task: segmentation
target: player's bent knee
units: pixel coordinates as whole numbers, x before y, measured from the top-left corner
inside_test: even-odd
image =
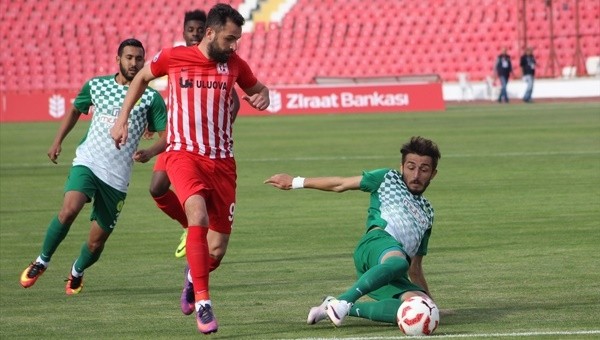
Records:
[[[153,197],[160,197],[166,194],[170,188],[171,184],[166,173],[161,171],[158,171],[153,173],[149,189],[150,195]]]
[[[64,209],[64,208],[59,212],[58,217],[59,222],[63,224],[64,225],[71,225],[75,220],[78,215],[79,211],[78,211],[74,209]]]
[[[162,183],[156,184],[154,183],[153,182],[149,188],[149,192],[151,196],[156,198],[159,197],[164,196],[168,191],[170,187],[169,183],[166,184]]]
[[[166,194],[167,192],[165,189],[164,191],[159,188],[153,187],[152,186],[149,188],[149,192],[152,197],[157,198],[162,196]]]

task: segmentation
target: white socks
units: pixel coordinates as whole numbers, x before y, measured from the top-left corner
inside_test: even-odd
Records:
[[[50,262],[47,262],[43,260],[42,260],[40,256],[39,255],[35,261],[36,262],[41,263],[46,268],[48,267],[49,263]]]
[[[198,311],[200,307],[206,305],[206,304],[211,305],[213,305],[212,304],[211,300],[200,300],[195,303],[195,307],[196,311]]]
[[[84,274],[82,273],[81,273],[77,271],[76,272],[75,266],[75,262],[72,267],[71,274],[74,277],[80,277]]]

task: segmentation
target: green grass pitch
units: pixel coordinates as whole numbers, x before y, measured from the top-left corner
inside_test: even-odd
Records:
[[[415,134],[436,140],[442,152],[438,175],[426,193],[437,211],[434,229],[424,268],[438,306],[444,311],[437,336],[480,338],[593,338],[600,334],[600,102],[577,103],[538,103],[531,105],[452,105],[444,112],[351,115],[239,117],[235,130],[235,149],[238,165],[238,198],[234,231],[226,256],[220,268],[211,275],[212,297],[220,327],[212,339],[365,338],[390,339],[403,337],[397,327],[350,317],[340,329],[325,321],[314,326],[305,325],[308,309],[328,294],[339,294],[355,280],[351,254],[364,226],[368,195],[360,192],[332,193],[304,190],[283,192],[261,183],[272,174],[282,172],[305,176],[356,175],[367,169],[398,166],[400,145]],[[48,270],[32,288],[22,289],[17,281],[21,272],[38,254],[48,222],[59,210],[64,182],[77,145],[88,123],[80,124],[65,141],[58,165],[51,164],[46,155],[59,123],[0,124],[0,339],[182,339],[199,337],[193,316],[183,316],[178,308],[184,260],[173,257],[182,229],[156,208],[147,191],[153,163],[136,165],[123,213],[100,261],[86,271],[83,293],[69,297],[64,294],[64,280],[88,233],[89,206],[84,209],[55,255]]]

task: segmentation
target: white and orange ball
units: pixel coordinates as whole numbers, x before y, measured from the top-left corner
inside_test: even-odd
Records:
[[[419,336],[430,335],[434,332],[438,325],[440,320],[438,307],[436,305],[431,299],[416,296],[408,299],[402,303],[397,313],[397,322],[400,329],[405,334],[411,336]]]

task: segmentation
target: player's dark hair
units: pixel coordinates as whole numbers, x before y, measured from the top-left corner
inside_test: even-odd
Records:
[[[438,161],[441,157],[441,155],[437,145],[433,141],[419,136],[415,136],[410,139],[411,140],[402,146],[400,151],[402,155],[402,165],[405,161],[406,155],[411,154],[416,154],[420,156],[428,156],[432,158],[432,164],[434,171],[437,167]]]
[[[118,48],[118,57],[122,56],[123,51],[126,46],[130,46],[137,47],[141,48],[145,56],[145,50],[142,43],[139,40],[132,38],[125,40],[121,42]]]
[[[188,21],[192,21],[192,20],[196,21],[200,21],[206,24],[207,18],[206,12],[202,10],[196,9],[197,10],[189,11],[185,12],[183,25],[185,26]]]
[[[244,25],[245,20],[241,14],[236,10],[227,4],[219,3],[211,8],[208,14],[206,23],[206,27],[210,27],[216,31],[220,31],[225,25],[228,19],[240,27]]]

